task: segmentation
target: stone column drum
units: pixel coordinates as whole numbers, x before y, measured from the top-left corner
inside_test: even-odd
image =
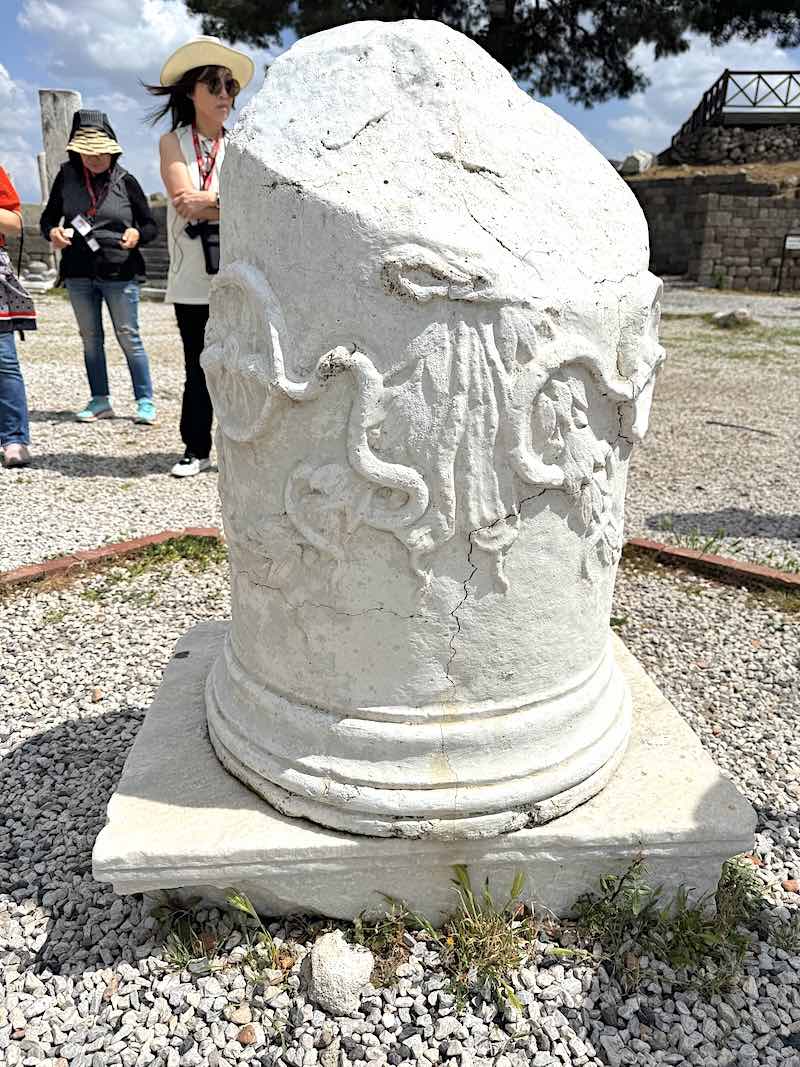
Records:
[[[207,682],[209,734],[222,764],[281,812],[359,835],[485,837],[553,819],[600,791],[621,759],[630,729],[630,697],[610,650],[609,615],[622,534],[626,471],[631,447],[645,432],[655,372],[664,355],[657,338],[660,284],[648,271],[648,228],[634,197],[606,160],[569,124],[530,98],[477,44],[436,22],[356,23],[301,40],[271,65],[262,89],[237,122],[221,175],[223,267],[213,288],[204,364],[219,423],[220,486],[232,569],[232,623],[229,639]]]

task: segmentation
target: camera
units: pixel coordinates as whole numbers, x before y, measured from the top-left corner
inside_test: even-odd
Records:
[[[199,220],[187,224],[184,231],[190,239],[200,238],[204,259],[206,272],[211,275],[218,273],[220,258],[220,232],[219,223],[213,223],[207,220]]]

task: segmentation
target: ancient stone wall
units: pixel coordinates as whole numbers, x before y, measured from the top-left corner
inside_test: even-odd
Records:
[[[800,159],[800,125],[786,125],[754,128],[730,126],[706,127],[695,131],[672,146],[659,156],[659,163],[684,163],[694,164],[776,162]]]
[[[657,274],[684,274],[688,272],[690,258],[697,258],[693,246],[696,242],[698,228],[703,228],[705,209],[701,202],[708,194],[725,195],[739,195],[745,198],[760,198],[774,196],[780,191],[777,183],[763,183],[749,182],[745,171],[732,174],[687,176],[687,178],[635,179],[628,182],[646,217],[650,232],[651,256],[650,269]]]
[[[650,233],[651,251],[650,269],[657,274],[685,274],[704,285],[772,292],[777,287],[784,237],[789,232],[800,232],[800,188],[797,177],[791,176],[780,182],[752,182],[745,171],[730,174],[694,175],[683,178],[632,179],[629,184],[646,216]],[[781,287],[788,290],[800,289],[800,253],[790,252],[786,255]]]
[[[702,226],[698,228],[688,265],[688,274],[704,285],[724,288],[772,291],[777,287],[784,237],[789,232],[800,233],[800,201],[792,197],[778,196],[763,198],[712,193],[701,197],[698,214],[702,219]],[[781,286],[783,290],[800,290],[800,252],[786,252]]]

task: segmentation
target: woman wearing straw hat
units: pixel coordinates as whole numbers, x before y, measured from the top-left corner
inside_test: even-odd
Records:
[[[102,302],[106,302],[118,342],[126,357],[133,385],[137,423],[150,424],[156,421],[148,358],[140,337],[138,321],[139,282],[144,279],[145,267],[139,247],[154,239],[157,227],[139,182],[117,163],[122,150],[105,113],[84,109],[75,113],[67,149],[69,160],[61,166],[40,221],[42,235],[62,252],[60,271],[79,326],[91,395],[87,406],[76,414],[79,421],[88,422],[113,416],[108,379],[102,320]]]
[[[226,123],[238,92],[250,82],[255,68],[249,56],[224,45],[216,37],[198,36],[176,50],[163,65],[159,86],[147,86],[149,93],[166,99],[152,114],[153,124],[168,115],[172,129],[160,138],[161,174],[169,195],[167,211],[170,264],[166,301],[173,303],[184,350],[186,372],[180,426],[185,455],[171,470],[176,477],[194,476],[210,466],[212,407],[200,361],[209,311],[210,282],[219,265],[219,216],[218,174],[225,154]]]

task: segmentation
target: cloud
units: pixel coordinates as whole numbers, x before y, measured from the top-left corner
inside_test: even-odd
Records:
[[[40,150],[38,97],[33,87],[22,81],[13,79],[6,67],[0,64],[0,135],[2,139],[2,164],[11,177],[22,198],[37,201],[41,199],[35,154]]]
[[[19,28],[35,48],[37,76],[42,87],[55,84],[81,92],[83,107],[94,107],[106,111],[125,150],[122,164],[136,176],[148,193],[162,190],[157,145],[159,133],[144,125],[145,115],[154,103],[139,83],[157,83],[162,63],[173,50],[201,31],[201,19],[187,13],[183,0],[22,0],[17,20]],[[26,175],[19,191],[28,200],[39,200],[35,155],[41,148],[40,122],[37,92],[31,85],[18,86],[13,106],[9,106],[8,94],[13,91],[6,71],[0,67],[0,131],[4,114],[16,131],[18,107],[23,103],[29,120],[25,130],[25,141],[15,149],[19,174]],[[264,68],[283,48],[261,50],[247,49],[256,64],[256,75],[249,90],[241,98],[240,108],[261,85]]]
[[[140,76],[147,81],[156,79],[164,58],[184,41],[201,31],[199,17],[188,14],[181,0],[84,0],[79,5],[70,0],[25,0],[17,20],[21,28],[51,41],[62,63],[73,71],[89,78],[101,75],[114,81],[121,77],[125,82]],[[66,37],[69,49],[68,56],[61,53]]]

